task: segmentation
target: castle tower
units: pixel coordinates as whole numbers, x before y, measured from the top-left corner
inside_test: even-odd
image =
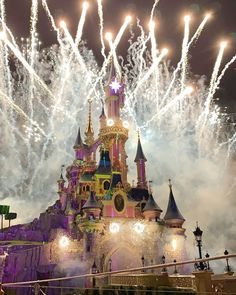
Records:
[[[101,208],[95,197],[94,191],[90,191],[89,197],[88,198],[86,202],[82,208],[86,218],[89,218],[98,219],[100,215],[101,209]]]
[[[175,201],[174,195],[173,194],[171,181],[169,178],[169,189],[170,187],[169,199],[167,208],[165,216],[164,215],[164,220],[168,228],[182,228],[182,224],[183,224],[185,220],[181,213],[180,212]]]
[[[148,201],[147,201],[145,206],[143,210],[143,214],[145,218],[146,219],[151,221],[155,221],[160,218],[160,215],[162,211],[155,201],[151,192],[149,195]]]
[[[127,156],[125,150],[125,143],[128,138],[128,132],[127,125],[125,128],[120,116],[120,111],[124,104],[124,96],[123,92],[124,86],[120,80],[118,79],[114,69],[113,63],[111,63],[109,76],[105,88],[105,110],[100,117],[100,124],[99,139],[105,150],[109,151],[109,155],[111,160],[112,167],[115,166],[115,167],[120,166],[123,184],[127,183],[127,167],[126,160]],[[105,125],[105,111],[107,115]]]
[[[138,142],[136,156],[134,162],[136,163],[137,169],[137,187],[140,188],[147,188],[146,173],[145,163],[147,160],[143,152],[142,146],[141,143],[139,133],[138,135]]]
[[[63,165],[61,168],[61,173],[60,177],[57,181],[58,185],[58,192],[59,196],[60,196],[64,189],[65,180],[64,179],[62,173],[62,169]]]

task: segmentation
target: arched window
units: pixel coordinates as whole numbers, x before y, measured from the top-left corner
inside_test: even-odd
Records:
[[[110,182],[106,180],[105,182],[104,180],[103,187],[104,190],[108,190],[110,186]]]
[[[141,208],[141,210],[142,212],[146,204],[146,202],[141,202],[140,206]]]
[[[88,184],[86,187],[86,191],[90,191],[90,186]]]

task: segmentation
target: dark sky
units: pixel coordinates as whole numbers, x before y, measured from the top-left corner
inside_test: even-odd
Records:
[[[191,51],[191,57],[190,62],[194,73],[207,75],[208,79],[213,68],[218,49],[219,40],[227,39],[229,43],[224,56],[224,63],[228,61],[236,52],[236,0],[221,0],[217,1],[211,0],[160,0],[155,16],[158,23],[158,27],[156,36],[158,44],[170,48],[170,57],[174,65],[180,56],[181,45],[183,33],[183,23],[182,18],[184,14],[190,12],[192,16],[192,30],[198,26],[202,19],[206,11],[212,11],[213,15],[206,28],[196,45]],[[154,0],[103,0],[104,13],[105,31],[117,32],[127,14],[140,18],[141,22],[146,28]],[[15,36],[28,36],[29,32],[30,0],[6,0],[7,22]],[[62,18],[66,20],[70,31],[74,37],[79,18],[80,17],[82,1],[76,0],[48,0],[49,7],[53,15],[56,20]],[[101,61],[99,31],[96,0],[89,0],[90,6],[87,15],[83,37],[87,42],[89,48],[92,48],[98,60]],[[220,89],[216,95],[221,98],[221,105],[228,106],[230,112],[236,112],[236,63],[234,63],[228,71],[222,81]],[[44,47],[56,42],[55,34],[52,30],[44,11],[40,5],[38,29]],[[126,33],[118,49],[118,53],[125,55],[128,34]]]

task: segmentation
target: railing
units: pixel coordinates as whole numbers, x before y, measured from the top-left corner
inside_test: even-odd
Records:
[[[5,288],[33,288],[33,286],[41,286],[39,290],[35,289],[35,294],[43,294],[44,291],[42,286],[46,284],[50,285],[44,288],[60,288],[62,291],[64,287],[59,286],[54,286],[57,281],[61,286],[63,282],[69,281],[75,284],[73,287],[66,287],[64,288],[73,290],[76,289],[76,280],[83,279],[88,282],[91,282],[82,290],[89,290],[88,286],[93,287],[99,285],[103,287],[106,285],[126,286],[130,288],[132,286],[142,286],[156,289],[162,286],[178,288],[178,289],[183,288],[187,290],[193,295],[196,290],[199,295],[208,292],[209,294],[236,294],[236,276],[231,277],[227,275],[220,275],[222,276],[213,275],[209,270],[200,271],[196,271],[191,275],[171,275],[169,276],[167,272],[163,271],[159,274],[147,273],[148,270],[163,270],[183,265],[200,263],[217,260],[235,258],[236,254],[230,254],[226,256],[218,256],[201,259],[153,265],[143,267],[133,268],[101,273],[77,275],[50,279],[26,281],[22,282],[7,283],[1,284]],[[75,293],[64,293],[67,294],[77,294]]]

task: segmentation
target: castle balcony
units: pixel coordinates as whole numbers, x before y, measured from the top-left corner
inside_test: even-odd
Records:
[[[97,219],[90,219],[92,220],[85,218],[81,218],[80,222],[77,225],[79,229],[83,232],[96,232],[103,231],[104,229],[104,223]]]
[[[119,137],[125,140],[128,138],[128,129],[122,126],[121,124],[116,123],[112,126],[107,126],[101,129],[100,128],[99,137],[101,140],[106,139],[111,139],[118,136],[116,135],[119,135]]]

